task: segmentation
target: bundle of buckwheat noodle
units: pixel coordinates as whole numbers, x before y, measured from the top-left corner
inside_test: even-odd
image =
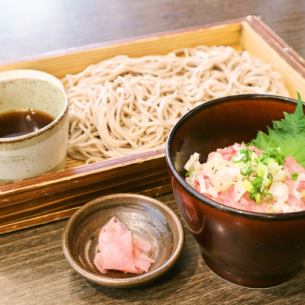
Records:
[[[132,58],[125,56],[118,56],[90,66],[83,71],[75,75],[66,75],[63,80],[68,98],[70,108],[69,147],[68,152],[69,156],[76,159],[83,160],[87,163],[126,155],[131,153],[163,148],[170,128],[184,113],[196,106],[208,100],[224,96],[247,93],[264,93],[289,96],[279,73],[272,70],[271,66],[245,52],[240,53],[229,47],[209,47],[201,46],[195,48],[178,50],[162,56],[148,56],[137,58]]]

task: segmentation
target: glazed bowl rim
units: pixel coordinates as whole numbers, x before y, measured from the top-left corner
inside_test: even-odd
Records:
[[[160,276],[171,268],[179,257],[182,251],[184,243],[184,230],[181,221],[175,212],[170,208],[159,200],[143,195],[132,193],[118,193],[98,197],[88,202],[74,213],[68,221],[62,234],[62,246],[65,257],[73,269],[88,280],[102,286],[118,288],[127,288],[145,284],[146,283],[151,281]],[[72,254],[69,244],[69,237],[72,233],[79,218],[88,209],[103,202],[113,199],[114,198],[118,198],[127,202],[129,198],[140,200],[154,206],[159,210],[161,214],[166,213],[173,221],[174,226],[177,230],[177,244],[170,255],[167,260],[162,263],[159,267],[154,270],[149,271],[145,273],[139,274],[129,278],[109,278],[105,277],[101,274],[99,275],[92,272],[85,268],[79,263],[77,262]]]
[[[245,99],[249,102],[253,102],[253,100],[269,99],[277,101],[281,103],[296,104],[295,100],[291,98],[264,94],[242,94],[240,95],[233,95],[210,100],[190,110],[178,120],[172,128],[170,132],[166,143],[165,154],[166,161],[170,171],[181,186],[190,194],[202,203],[218,210],[239,216],[264,220],[284,220],[305,218],[305,210],[303,211],[284,213],[270,213],[252,212],[231,207],[220,203],[203,195],[198,192],[188,184],[185,181],[181,175],[176,170],[172,160],[171,151],[173,140],[179,128],[187,121],[203,109],[211,107],[216,104],[222,103],[226,103],[233,100],[238,101]]]

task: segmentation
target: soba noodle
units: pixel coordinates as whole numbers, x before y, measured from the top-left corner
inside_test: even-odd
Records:
[[[196,48],[179,50],[162,56],[148,56],[137,58],[130,58],[126,56],[118,56],[88,67],[83,71],[75,75],[68,75],[63,79],[70,106],[70,137],[68,154],[73,158],[83,160],[88,163],[142,151],[163,148],[169,131],[178,118],[192,108],[208,100],[229,95],[247,93],[265,93],[285,96],[289,95],[278,72],[272,71],[271,66],[245,52],[239,53],[230,47],[207,47],[201,46]]]

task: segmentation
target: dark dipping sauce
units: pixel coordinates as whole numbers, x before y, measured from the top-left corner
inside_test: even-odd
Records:
[[[20,136],[36,131],[44,127],[49,124],[53,121],[53,117],[47,113],[33,109],[29,109],[25,110],[19,110],[11,111],[0,113],[0,138],[8,138]]]

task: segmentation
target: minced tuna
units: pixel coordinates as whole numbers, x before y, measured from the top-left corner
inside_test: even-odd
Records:
[[[186,182],[203,195],[225,205],[252,212],[279,213],[293,212],[305,210],[305,169],[292,157],[283,157],[279,149],[270,149],[266,151],[262,151],[253,146],[247,146],[244,144],[235,144],[210,153],[206,162],[202,164],[199,160],[200,156],[198,153],[194,153],[185,165],[186,175]]]

